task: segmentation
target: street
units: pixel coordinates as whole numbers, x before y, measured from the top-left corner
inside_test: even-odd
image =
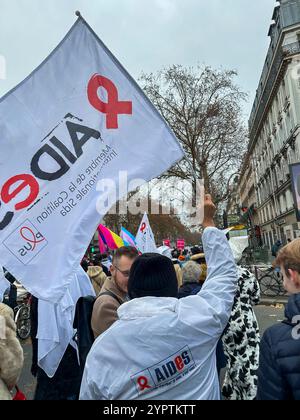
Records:
[[[23,344],[24,355],[25,359],[24,367],[21,378],[19,382],[20,389],[25,393],[27,399],[32,400],[34,395],[35,381],[31,374],[30,370],[31,366],[31,356],[32,358],[31,345],[30,340],[29,340]],[[256,306],[255,310],[258,320],[260,328],[262,334],[269,327],[277,323],[282,321],[284,318],[284,310],[282,306],[278,307],[272,306]]]
[[[264,333],[266,329],[275,324],[284,320],[284,309],[282,305],[277,305],[280,307],[270,306],[256,306],[255,310],[259,324],[261,333],[262,334]]]
[[[32,400],[34,395],[35,385],[35,380],[31,374],[32,351],[31,343],[30,339],[23,343],[22,346],[24,353],[24,365],[21,377],[19,381],[18,385],[20,389],[26,396],[27,400]]]

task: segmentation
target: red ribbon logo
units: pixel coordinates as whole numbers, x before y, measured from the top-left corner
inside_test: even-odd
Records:
[[[140,388],[140,391],[143,391],[147,389],[151,389],[151,386],[149,386],[148,381],[149,380],[145,377],[143,376],[138,378],[137,382]]]
[[[145,230],[147,226],[146,227],[146,223],[143,223],[140,230],[143,234]]]
[[[118,115],[124,114],[128,115],[132,115],[132,102],[128,101],[119,101],[117,88],[113,82],[106,77],[96,74],[92,76],[89,82],[87,92],[88,90],[88,97],[89,101],[93,107],[101,112],[101,113],[106,114],[106,125],[107,129],[118,129]],[[98,95],[98,88],[103,87],[107,92],[108,98],[108,102],[106,103],[101,100]]]
[[[33,244],[32,252],[33,251],[34,251],[36,247],[36,245],[46,240],[45,239],[40,233],[35,234],[32,229],[31,229],[28,227],[22,227],[20,231],[20,233],[23,239],[28,242],[32,244]],[[31,236],[30,238],[26,237],[24,233],[24,231],[28,231]]]

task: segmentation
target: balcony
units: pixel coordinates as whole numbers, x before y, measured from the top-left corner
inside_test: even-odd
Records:
[[[282,47],[282,51],[284,56],[288,56],[298,54],[300,49],[300,41],[286,45]]]
[[[300,42],[296,42],[284,46],[279,49],[275,56],[272,67],[269,74],[265,87],[262,91],[258,99],[258,103],[255,118],[250,123],[250,138],[251,140],[250,145],[254,140],[255,136],[259,128],[260,124],[271,94],[273,90],[276,81],[279,74],[280,69],[285,59],[291,57],[296,54],[300,54]]]

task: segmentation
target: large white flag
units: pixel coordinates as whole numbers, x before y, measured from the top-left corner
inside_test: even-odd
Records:
[[[142,254],[147,253],[156,253],[158,252],[155,241],[154,237],[149,221],[147,214],[145,213],[137,233],[136,240],[136,244],[137,248]]]
[[[127,193],[119,185],[119,171],[127,171],[128,182],[139,179],[129,190],[163,173],[183,157],[183,152],[174,135],[141,90],[116,59],[91,30],[83,19],[79,18],[64,40],[42,64],[23,82],[0,100],[0,194],[0,264],[6,267],[35,296],[55,303],[65,294],[81,259],[103,215],[102,204],[107,197],[119,199]],[[97,182],[104,179],[111,179],[105,194],[97,190]]]

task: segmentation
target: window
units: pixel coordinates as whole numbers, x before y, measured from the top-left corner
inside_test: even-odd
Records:
[[[273,242],[272,232],[269,232],[269,246],[270,248],[274,245],[273,244],[274,240]]]
[[[287,207],[288,209],[292,209],[294,206],[293,198],[291,190],[287,190],[286,193],[286,197]]]
[[[278,180],[276,167],[275,167],[272,172],[273,172],[273,178],[275,186],[274,187],[276,190],[278,187]]]
[[[271,221],[274,217],[274,210],[272,204],[270,204],[270,211]]]
[[[263,212],[261,210],[259,215],[260,219],[260,223],[263,224],[264,222],[263,216]]]
[[[271,219],[270,211],[270,207],[268,205],[267,209],[268,221],[272,220]]]
[[[282,194],[280,197],[280,205],[281,213],[285,213],[287,209],[287,206],[285,194]]]

